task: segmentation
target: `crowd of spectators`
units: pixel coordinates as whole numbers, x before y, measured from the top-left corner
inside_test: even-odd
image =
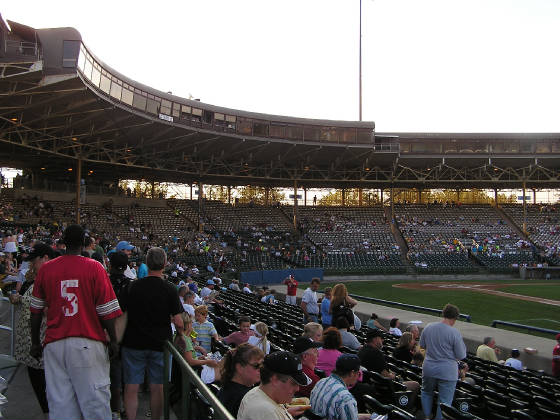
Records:
[[[275,293],[269,290],[254,291],[247,285],[228,289],[220,277],[220,263],[212,274],[204,268],[168,260],[166,251],[160,247],[151,247],[133,271],[130,257],[134,255],[133,247],[127,240],[101,247],[102,240],[79,226],[73,225],[51,235],[39,229],[22,230],[19,243],[18,232],[5,232],[2,239],[5,250],[15,243],[18,249],[15,260],[27,260],[28,270],[11,301],[19,307],[24,324],[18,326],[17,358],[25,364],[42,408],[66,417],[73,409],[85,416],[117,418],[126,413],[127,418],[137,418],[138,393],[144,383],[149,384],[151,417],[160,419],[162,407],[163,342],[172,341],[188,364],[197,370],[204,382],[220,385],[219,399],[238,419],[277,418],[290,419],[303,413],[308,406],[318,416],[357,419],[364,408],[363,395],[375,393],[375,387],[365,380],[360,365],[388,380],[400,382],[410,394],[412,411],[420,395],[426,416],[430,415],[432,386],[440,386],[440,401],[448,403],[453,394],[449,381],[465,380],[466,368],[456,364],[464,356],[458,343],[463,341],[452,327],[458,311],[454,308],[444,310],[443,326],[426,327],[422,336],[413,324],[403,333],[396,318],[391,320],[391,333],[400,332],[400,338],[392,353],[393,359],[425,367],[424,390],[415,380],[403,380],[389,367],[383,347],[384,327],[373,313],[363,341],[357,339],[361,327],[353,313],[354,301],[343,284],[336,285],[321,303],[316,294],[320,281],[313,281],[303,295],[301,317],[305,324],[302,336],[294,340],[292,348],[281,350],[273,346],[269,338],[269,328],[276,330],[275,324],[255,322],[245,315],[237,317],[237,329],[221,337],[214,323],[215,309],[224,304],[219,293],[245,293],[255,303]],[[100,327],[108,332],[111,361],[108,365],[110,392],[90,397],[108,409],[104,411],[88,411],[79,404],[85,390],[74,378],[80,371],[72,370],[53,373],[53,367],[64,362],[64,346],[84,344],[67,342],[74,334],[76,320],[90,325],[93,342],[85,345],[96,349],[96,342],[108,340],[97,332]],[[62,320],[54,333],[46,327],[42,311],[54,291],[62,289],[46,285],[58,282],[61,266],[79,266],[83,260],[96,269],[99,283],[109,287],[99,297],[76,294],[77,283],[65,283],[64,298],[69,301],[61,307]],[[341,402],[333,412],[325,412],[330,393],[320,391],[337,387],[347,390],[335,398]],[[75,395],[76,401],[47,390],[55,386],[54,382],[69,381],[68,389],[63,393]],[[85,317],[68,321],[79,312],[80,302],[95,297]],[[443,357],[449,368],[443,376],[430,367]],[[445,336],[454,344],[453,357],[449,356],[449,348],[440,348],[440,338]],[[309,397],[309,404],[290,406],[292,398]],[[45,343],[46,365],[41,363],[41,334]],[[92,374],[82,376],[81,381],[106,381]],[[517,368],[519,355],[513,352],[508,365]],[[119,334],[118,321],[126,317],[126,328]],[[298,284],[296,278],[286,278],[286,285]],[[102,358],[91,366],[98,368],[105,363]],[[485,340],[485,346],[492,348],[492,339]],[[221,353],[216,353],[217,343],[221,343]],[[99,263],[94,261],[96,253],[101,255]],[[293,306],[296,302],[289,298],[286,304]],[[148,271],[140,275],[143,263]],[[31,319],[32,335],[26,320]],[[199,242],[198,252],[206,252]],[[85,285],[89,281],[84,277],[79,280]]]

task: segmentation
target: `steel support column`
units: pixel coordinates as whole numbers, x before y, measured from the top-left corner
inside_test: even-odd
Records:
[[[81,207],[80,203],[81,181],[82,160],[81,157],[77,160],[76,181],[76,224],[80,224],[80,213]]]

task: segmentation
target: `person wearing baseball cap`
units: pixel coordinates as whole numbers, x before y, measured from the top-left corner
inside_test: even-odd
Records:
[[[131,279],[125,276],[124,273],[128,266],[128,255],[121,251],[117,251],[109,254],[109,277],[115,294],[120,305],[130,283]],[[110,385],[111,397],[110,404],[112,413],[121,413],[122,366],[121,354],[117,354],[114,358],[110,360]]]
[[[215,283],[212,279],[208,279],[206,285],[200,292],[200,297],[204,300],[208,300],[208,298],[211,294],[214,289]]]
[[[552,375],[557,378],[560,378],[560,334],[556,334],[556,339],[557,343],[553,350],[552,361]]]
[[[114,250],[109,251],[108,255],[110,255],[114,252],[121,252],[126,253],[127,257],[131,257],[132,251],[135,247],[127,241],[121,241],[119,242],[118,242]],[[127,264],[126,270],[125,268],[124,275],[128,278],[134,280],[138,277],[137,276],[131,269]]]
[[[317,363],[318,355],[318,348],[322,347],[322,342],[315,342],[308,337],[300,336],[296,338],[294,345],[294,352],[300,356],[303,367],[303,372],[311,379],[311,383],[300,387],[299,391],[295,392],[297,397],[310,397],[311,392],[315,385],[320,379],[314,371]]]
[[[319,417],[336,420],[359,420],[357,403],[355,398],[348,389],[357,383],[360,373],[360,360],[357,355],[344,353],[338,357],[335,369],[329,377],[321,379],[316,385],[311,393],[310,401],[312,411]]]
[[[294,416],[302,414],[308,406],[295,406],[287,409],[284,404],[290,403],[295,393],[302,386],[308,385],[311,381],[305,374],[300,358],[295,353],[284,351],[277,351],[266,356],[261,371],[261,385],[254,388],[246,394],[241,402],[237,417],[238,420],[259,420],[264,419],[293,420]]]
[[[124,252],[128,254],[126,255],[130,255],[130,253],[134,248],[134,246],[127,241],[120,241],[117,245],[115,249],[117,252],[120,251],[126,251]]]

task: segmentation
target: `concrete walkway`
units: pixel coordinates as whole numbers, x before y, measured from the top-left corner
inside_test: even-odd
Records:
[[[10,355],[10,332],[2,330],[0,333],[0,375],[8,381],[8,389],[4,394],[8,400],[7,404],[0,405],[0,409],[1,417],[8,419],[43,419],[48,418],[43,414],[35,395],[28,377],[26,366],[15,361]],[[146,414],[149,407],[149,394],[140,392],[139,395],[138,419],[151,419]],[[0,300],[0,325],[10,326],[11,320],[11,306],[8,302]]]

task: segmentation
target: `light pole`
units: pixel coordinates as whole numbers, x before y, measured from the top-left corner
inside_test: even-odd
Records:
[[[359,0],[359,121],[362,121],[362,0]]]

